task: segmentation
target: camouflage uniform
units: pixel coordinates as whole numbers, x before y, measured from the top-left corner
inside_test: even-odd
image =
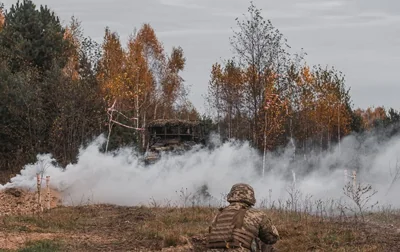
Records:
[[[221,210],[215,217],[209,229],[209,233],[207,246],[210,251],[274,251],[271,244],[275,244],[279,240],[279,236],[278,232],[266,213],[251,208],[255,203],[254,191],[252,187],[246,184],[234,184],[226,200],[231,204]]]

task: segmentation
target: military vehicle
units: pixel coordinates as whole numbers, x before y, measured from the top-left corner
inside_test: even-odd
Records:
[[[205,136],[204,125],[198,121],[194,121],[175,119],[158,119],[149,123],[146,129],[149,136],[149,141],[144,158],[145,165],[156,163],[160,158],[162,153],[167,153],[182,154],[186,151],[191,149],[193,146],[198,145],[205,146]]]

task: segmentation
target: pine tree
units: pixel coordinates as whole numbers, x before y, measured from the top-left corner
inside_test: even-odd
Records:
[[[57,64],[61,67],[65,66],[68,55],[64,55],[69,45],[68,41],[64,39],[64,34],[65,30],[62,26],[58,17],[46,6],[36,9],[36,5],[31,0],[23,0],[22,2],[18,1],[14,6],[14,3],[6,14],[2,31],[0,34],[0,46],[8,52],[8,64],[12,72],[17,72],[22,70],[26,67],[34,67],[43,72],[50,70],[53,64]]]

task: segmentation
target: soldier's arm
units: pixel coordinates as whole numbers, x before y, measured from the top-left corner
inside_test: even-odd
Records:
[[[268,244],[273,244],[277,242],[280,239],[279,234],[276,228],[273,224],[270,218],[267,217],[269,216],[263,215],[262,218],[259,229],[259,238],[263,243]]]
[[[208,231],[210,233],[211,233],[212,227],[216,220],[216,216],[215,216],[209,226]]]
[[[216,214],[210,224],[208,229],[209,233],[211,233],[212,225],[213,227],[215,223],[218,215],[222,210],[223,209],[219,209],[219,210],[218,214]]]

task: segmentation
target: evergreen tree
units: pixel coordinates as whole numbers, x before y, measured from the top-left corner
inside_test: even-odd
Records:
[[[30,0],[23,0],[22,2],[18,1],[16,4],[11,6],[10,10],[5,13],[5,18],[3,28],[0,34],[0,46],[7,51],[8,58],[7,62],[12,72],[18,72],[29,66],[37,68],[42,72],[49,70],[53,64],[57,64],[61,67],[65,65],[68,55],[64,55],[69,45],[68,41],[64,39],[64,34],[65,30],[62,26],[58,17],[46,6],[41,5],[39,9],[36,9],[36,5]]]

